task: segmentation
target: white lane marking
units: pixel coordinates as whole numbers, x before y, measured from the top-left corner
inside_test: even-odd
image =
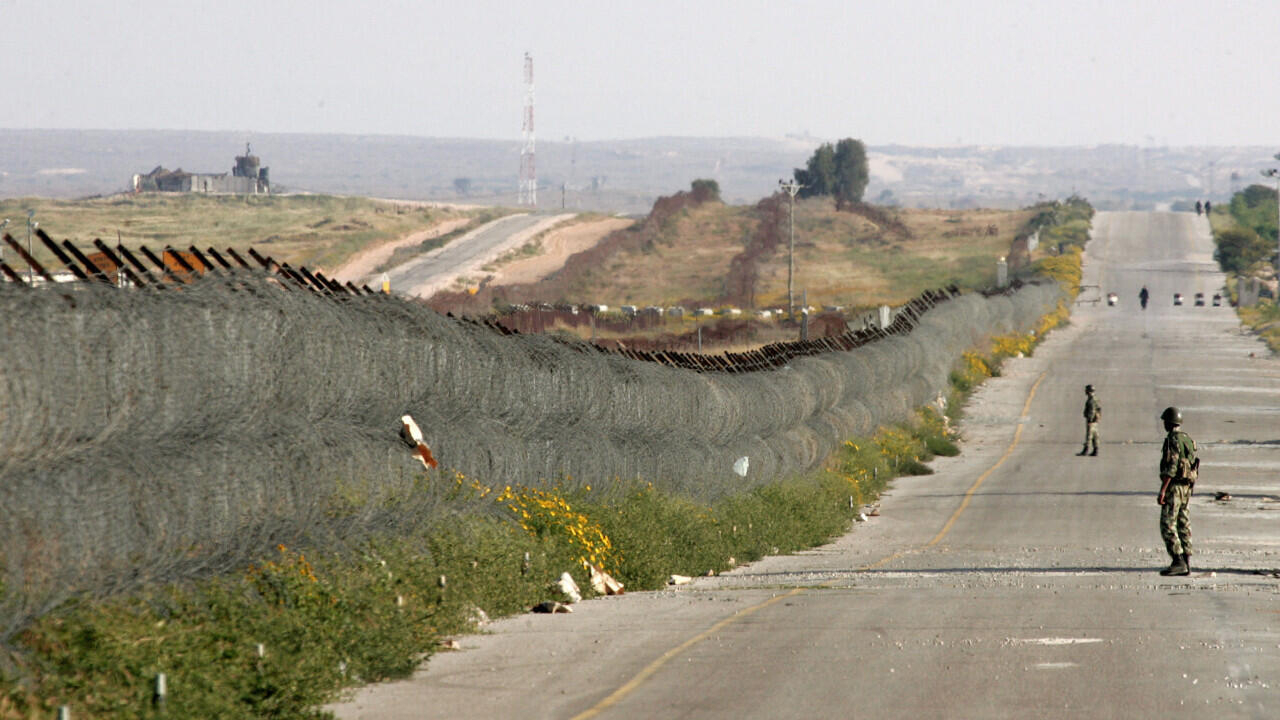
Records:
[[[1280,461],[1226,461],[1216,460],[1212,461],[1205,459],[1201,464],[1206,468],[1231,468],[1244,469],[1271,470],[1280,469]]]
[[[1076,638],[1054,637],[1041,638],[1013,639],[1013,642],[1024,644],[1034,644],[1050,646],[1080,644],[1099,643],[1104,641],[1100,638]]]
[[[1158,389],[1186,390],[1193,391],[1220,392],[1250,393],[1267,394],[1280,394],[1280,388],[1274,387],[1254,387],[1242,386],[1212,385],[1171,384],[1167,385],[1158,385]]]
[[[1096,576],[1113,575],[1113,571],[1095,570],[1065,570],[1061,571],[1043,570],[1035,566],[1013,566],[967,568],[956,571],[937,572],[933,571],[877,571],[869,575],[867,579],[938,579],[957,578],[967,575],[1016,574],[1020,573],[1033,575],[1037,578],[1076,578]],[[865,571],[856,570],[843,572],[848,575],[863,575]]]
[[[1045,670],[1064,669],[1072,667],[1078,667],[1080,664],[1073,662],[1045,662],[1035,664],[1036,669]]]
[[[1250,547],[1280,547],[1280,539],[1265,538],[1249,536],[1215,535],[1213,538],[1215,545],[1236,545]],[[1256,517],[1265,517],[1269,519],[1274,519],[1275,513],[1250,513]],[[1233,513],[1232,517],[1236,517]],[[1240,514],[1246,516],[1247,514]]]
[[[1252,451],[1280,451],[1280,442],[1276,441],[1211,441],[1201,442],[1197,441],[1198,449],[1211,449],[1215,451],[1235,451],[1239,450]]]
[[[1263,415],[1280,414],[1280,408],[1268,406],[1185,406],[1180,406],[1185,416],[1202,413],[1207,414],[1250,415]]]

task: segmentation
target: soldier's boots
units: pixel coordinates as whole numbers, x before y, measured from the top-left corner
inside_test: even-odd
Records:
[[[1089,454],[1092,456],[1098,456],[1098,449],[1096,445],[1093,448],[1092,452]]]
[[[1086,443],[1082,448],[1082,450],[1076,455],[1081,456],[1086,456],[1088,453],[1088,446]]]
[[[1165,576],[1186,576],[1190,574],[1189,566],[1187,561],[1188,555],[1173,556],[1172,564],[1167,568],[1160,571],[1160,575]]]
[[[1189,553],[1185,553],[1182,555],[1183,563],[1187,569],[1187,574],[1189,575],[1191,571],[1191,556]]]

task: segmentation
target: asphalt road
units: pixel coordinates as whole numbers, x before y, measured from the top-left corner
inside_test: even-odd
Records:
[[[829,546],[794,556],[768,558],[728,574],[658,593],[638,593],[580,603],[571,615],[524,615],[491,624],[489,634],[464,637],[462,651],[439,654],[411,680],[366,688],[337,710],[341,718],[1208,718],[1280,718],[1280,587],[1280,459],[1280,366],[1258,341],[1240,332],[1231,308],[1193,307],[1192,295],[1221,287],[1205,220],[1188,213],[1102,213],[1087,255],[1085,283],[1120,294],[1120,306],[1079,305],[1070,326],[1052,334],[1031,358],[1015,360],[976,394],[963,421],[964,453],[934,462],[935,475],[899,480],[883,500],[880,514]],[[1183,408],[1186,429],[1201,445],[1202,470],[1191,512],[1195,544],[1192,578],[1163,578],[1156,572],[1168,563],[1157,529],[1156,469],[1163,432],[1156,416],[1170,403]],[[1076,457],[1083,438],[1083,385],[1095,384],[1103,410],[1100,457]],[[1145,313],[1136,302],[1144,282],[1154,297]],[[1187,306],[1172,307],[1173,292],[1186,294]],[[1214,491],[1230,491],[1231,501],[1214,501]]]
[[[393,292],[426,298],[449,286],[455,278],[480,271],[482,266],[510,250],[517,248],[539,232],[571,216],[561,215],[516,214],[503,217],[486,224],[436,249],[412,259],[388,271]]]

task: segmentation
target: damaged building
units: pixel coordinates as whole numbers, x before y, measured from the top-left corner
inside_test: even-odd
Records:
[[[170,171],[159,165],[148,174],[137,174],[133,176],[132,188],[134,192],[181,192],[204,193],[259,194],[270,193],[269,168],[261,166],[260,158],[252,154],[250,147],[247,143],[245,155],[237,156],[231,173],[192,173],[179,169]]]

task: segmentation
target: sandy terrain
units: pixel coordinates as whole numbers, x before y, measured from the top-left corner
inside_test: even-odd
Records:
[[[399,239],[369,248],[355,255],[334,272],[332,277],[339,282],[358,282],[370,275],[378,265],[388,259],[399,248],[417,244],[452,231],[470,221],[470,218],[459,218],[444,221],[428,229],[416,232]]]
[[[613,231],[627,227],[636,221],[626,218],[611,217],[603,219],[573,224],[552,229],[541,241],[542,252],[535,256],[522,258],[503,265],[496,270],[488,282],[493,285],[504,285],[536,282],[560,269],[571,255],[593,246]]]

